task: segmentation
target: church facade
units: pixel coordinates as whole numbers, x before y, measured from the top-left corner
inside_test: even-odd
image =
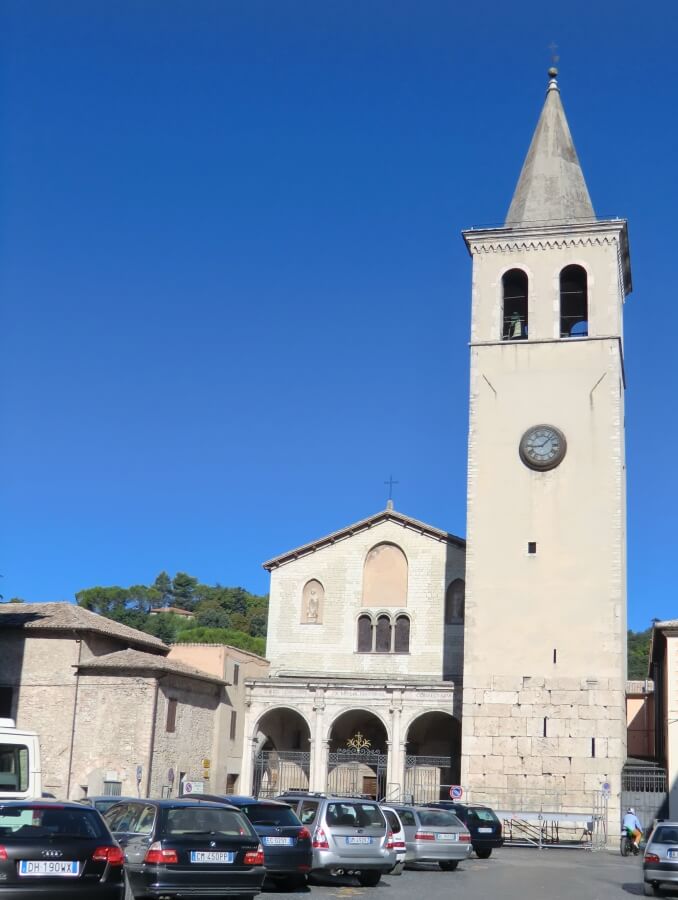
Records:
[[[562,106],[555,70],[551,70],[545,103],[503,227],[463,232],[473,264],[467,542],[389,509],[355,525],[270,561],[269,678],[249,683],[243,788],[262,792],[290,788],[345,790],[418,800],[437,799],[458,781],[470,797],[504,810],[559,810],[565,815],[591,811],[603,796],[612,822],[617,816],[626,746],[624,696],[626,669],[626,528],[622,309],[632,286],[626,221],[596,218]]]
[[[438,796],[440,784],[456,783],[459,777],[463,650],[465,543],[461,539],[399,513],[390,506],[384,511],[264,564],[271,574],[267,656],[271,664],[269,677],[248,682],[245,755],[241,788],[267,794],[290,788],[355,792],[394,797],[412,795],[421,800]]]

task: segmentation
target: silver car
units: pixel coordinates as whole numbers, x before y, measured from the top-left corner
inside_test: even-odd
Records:
[[[643,864],[644,891],[646,896],[659,896],[661,884],[674,885],[678,884],[678,822],[660,821],[654,828],[647,842],[644,853]]]
[[[456,869],[460,861],[467,859],[472,850],[470,833],[464,824],[452,813],[446,810],[421,807],[409,807],[393,805],[404,826],[406,843],[406,864],[427,863],[438,863],[441,869],[448,871]]]
[[[298,794],[294,792],[278,797],[292,806],[303,824],[311,831],[313,851],[312,873],[336,875],[355,875],[362,886],[377,886],[383,874],[389,872],[398,863],[392,833],[379,806],[375,801],[330,795]]]

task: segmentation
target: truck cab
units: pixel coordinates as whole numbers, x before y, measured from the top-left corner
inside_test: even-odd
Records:
[[[12,719],[0,718],[0,800],[15,799],[33,799],[42,797],[42,790],[40,751],[38,735],[34,732],[18,729]]]

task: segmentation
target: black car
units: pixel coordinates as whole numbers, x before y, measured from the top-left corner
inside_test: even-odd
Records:
[[[230,803],[240,809],[248,818],[263,843],[267,879],[284,884],[289,890],[303,886],[311,869],[313,855],[310,831],[303,825],[287,803],[241,796],[232,796],[202,795],[204,799]]]
[[[114,835],[125,852],[126,900],[138,898],[195,898],[237,896],[243,900],[259,894],[265,875],[263,850],[258,836],[245,816],[233,806],[190,800],[136,800],[119,803],[108,810],[104,817]]]
[[[124,859],[122,850],[97,812],[78,803],[59,802],[43,799],[34,801],[0,801],[0,900],[57,900],[61,898],[88,900],[122,900],[124,891],[123,865]]]
[[[464,804],[451,801],[440,801],[425,804],[429,807],[443,808],[451,811],[464,823],[470,832],[473,849],[480,859],[488,859],[494,848],[501,847],[503,843],[502,826],[498,818],[492,809],[486,806],[473,804]]]

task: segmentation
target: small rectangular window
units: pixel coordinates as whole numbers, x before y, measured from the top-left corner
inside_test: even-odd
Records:
[[[556,664],[557,662],[557,650],[558,649],[554,648],[553,653],[553,663]]]
[[[547,717],[544,717],[543,722],[543,737],[547,737]]]
[[[230,739],[234,741],[236,736],[237,714],[236,709],[231,711],[230,730]]]
[[[176,728],[177,699],[169,699],[167,709],[166,728],[166,732],[175,732]]]
[[[594,759],[596,755],[596,753],[595,738],[591,738],[591,755]]]
[[[0,689],[0,718],[12,718],[12,711],[13,689],[12,687],[1,686]]]
[[[528,554],[532,555],[536,554],[537,550],[537,546],[536,542],[528,542]]]
[[[233,673],[233,685],[236,686],[239,684],[239,664],[235,663],[234,662]]]
[[[103,781],[103,792],[104,796],[117,797],[121,796],[122,790],[122,782],[118,781]]]

